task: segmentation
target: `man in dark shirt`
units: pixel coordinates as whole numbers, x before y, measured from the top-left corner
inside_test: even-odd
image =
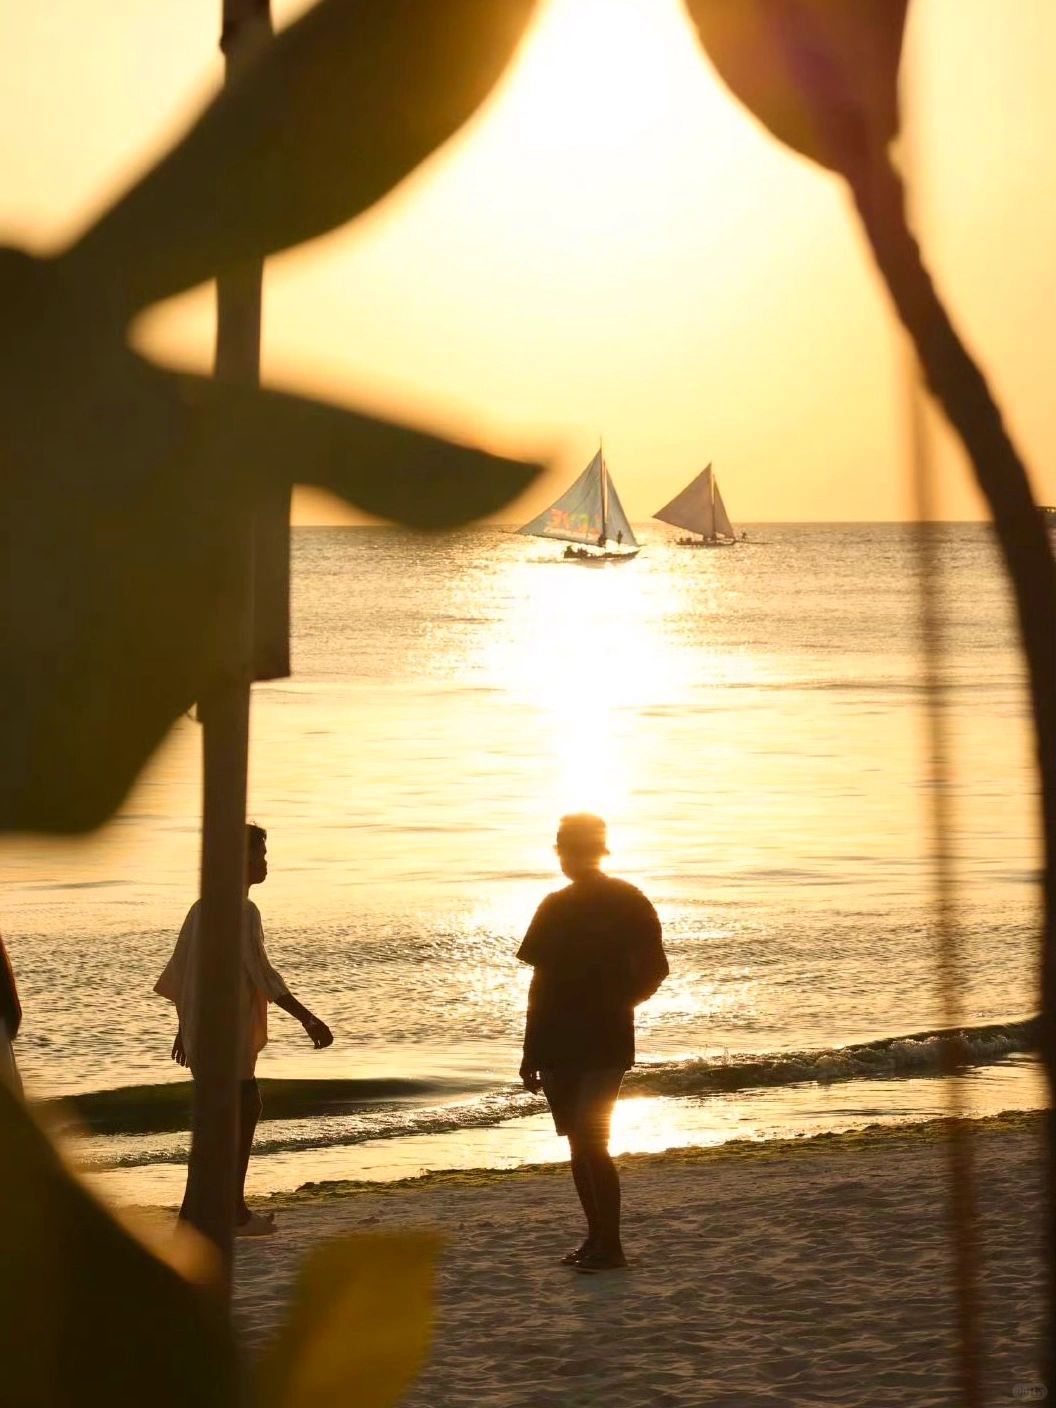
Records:
[[[555,846],[569,886],[547,896],[539,906],[517,955],[535,968],[528,1001],[521,1079],[528,1091],[544,1090],[559,1134],[569,1138],[573,1179],[587,1219],[587,1237],[580,1247],[564,1256],[563,1263],[588,1273],[625,1266],[620,1235],[620,1186],[618,1172],[608,1151],[611,1117],[624,1073],[634,1064],[634,1008],[655,992],[669,972],[656,911],[639,889],[600,871],[607,850],[605,822],[594,815],[578,814],[562,818]]]

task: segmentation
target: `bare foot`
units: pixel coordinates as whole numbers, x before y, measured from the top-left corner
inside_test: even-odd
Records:
[[[248,1218],[237,1223],[234,1230],[236,1237],[256,1237],[273,1235],[277,1229],[273,1214],[263,1215],[255,1213],[249,1213]]]

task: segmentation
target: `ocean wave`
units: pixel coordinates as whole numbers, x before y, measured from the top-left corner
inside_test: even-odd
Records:
[[[408,1102],[418,1104],[461,1096],[491,1087],[491,1082],[464,1080],[383,1078],[263,1079],[259,1083],[269,1119],[280,1121],[355,1112],[381,1105],[397,1107]],[[188,1081],[126,1087],[72,1095],[42,1102],[43,1109],[62,1120],[64,1116],[93,1134],[146,1134],[175,1132],[189,1129],[193,1083]]]
[[[541,1100],[531,1100],[517,1087],[496,1088],[490,1081],[383,1079],[261,1080],[265,1118],[256,1143],[259,1152],[275,1152],[414,1135],[438,1134],[496,1125],[543,1108]],[[687,1098],[812,1082],[826,1083],[940,1074],[950,1066],[979,1067],[1037,1049],[1038,1018],[955,1030],[937,1029],[844,1046],[757,1054],[739,1054],[639,1066],[627,1074],[624,1087],[627,1094]],[[92,1134],[158,1135],[186,1131],[190,1122],[190,1081],[95,1092],[52,1102]],[[182,1151],[171,1148],[125,1152],[115,1158],[98,1149],[93,1160],[109,1165],[178,1160]]]
[[[966,1067],[986,1065],[1037,1048],[1038,1018],[954,1030],[941,1029],[884,1038],[847,1046],[772,1053],[727,1055],[639,1067],[629,1073],[624,1086],[636,1093],[677,1097],[723,1093],[812,1081],[829,1083],[864,1078],[892,1078],[941,1072],[953,1064]]]

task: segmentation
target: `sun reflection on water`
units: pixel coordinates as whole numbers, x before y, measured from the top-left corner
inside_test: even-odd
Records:
[[[672,706],[684,698],[689,682],[682,653],[675,649],[663,627],[668,604],[640,563],[592,568],[538,559],[549,549],[525,545],[532,558],[510,564],[508,586],[513,620],[508,633],[490,644],[487,671],[514,698],[543,716],[547,756],[540,759],[540,809],[554,818],[571,810],[590,810],[606,816],[620,831],[623,857],[633,845],[631,797],[648,781],[649,733],[641,727],[641,710],[660,700]]]

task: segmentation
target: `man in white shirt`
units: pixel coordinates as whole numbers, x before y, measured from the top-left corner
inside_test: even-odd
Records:
[[[331,1046],[334,1037],[325,1023],[297,1001],[270,963],[264,947],[261,913],[248,896],[249,887],[263,882],[267,874],[266,830],[254,824],[247,825],[247,873],[242,935],[242,975],[237,1016],[239,1033],[240,1120],[239,1143],[240,1172],[235,1231],[237,1235],[266,1235],[274,1230],[274,1220],[250,1212],[245,1200],[245,1181],[256,1125],[261,1112],[261,1099],[255,1076],[256,1058],[268,1040],[267,1005],[272,1001],[300,1021],[316,1049]],[[197,1044],[195,988],[198,967],[193,958],[200,930],[200,900],[188,912],[172,955],[154,990],[175,1004],[180,1022],[172,1050],[173,1060],[194,1072]]]

